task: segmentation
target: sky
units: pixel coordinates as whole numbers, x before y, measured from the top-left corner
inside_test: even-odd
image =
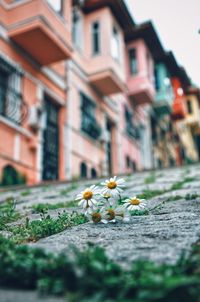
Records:
[[[200,0],[125,0],[128,5],[136,23],[140,23],[148,20],[152,20],[159,37],[164,47],[167,51],[172,50],[179,64],[185,67],[189,76],[192,80],[192,82],[200,87],[200,35],[198,32],[200,28]]]

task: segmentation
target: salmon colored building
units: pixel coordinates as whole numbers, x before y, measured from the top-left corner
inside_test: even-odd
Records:
[[[1,0],[0,5],[0,180],[2,184],[9,184],[26,182],[30,184],[48,180],[68,180],[81,177],[88,178],[112,174],[131,173],[136,170],[154,168],[154,148],[152,138],[152,125],[151,121],[156,97],[155,76],[155,67],[163,48],[151,24],[137,26],[123,0]],[[160,126],[160,120],[156,118],[156,123]]]
[[[65,131],[67,89],[66,88],[66,61],[71,58],[73,52],[71,37],[71,1],[64,1],[62,7],[52,7],[52,1],[33,0],[35,1],[1,1],[0,8],[1,23],[0,28],[0,147],[0,174],[8,178],[9,174],[16,179],[15,169],[21,176],[25,175],[28,183],[34,183],[48,179],[65,179],[65,148],[66,144],[64,135]],[[62,17],[60,14],[62,9]]]

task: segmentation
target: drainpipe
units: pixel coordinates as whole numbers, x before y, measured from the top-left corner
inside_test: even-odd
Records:
[[[66,97],[66,117],[64,135],[64,140],[65,160],[65,176],[67,180],[71,180],[72,178],[72,122],[73,118],[72,113],[72,86],[72,81],[71,77],[72,75],[71,66],[71,62],[69,61],[65,63],[66,77],[67,96]]]

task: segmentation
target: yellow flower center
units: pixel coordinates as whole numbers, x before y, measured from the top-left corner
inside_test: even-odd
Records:
[[[108,220],[113,220],[115,217],[115,211],[111,209],[109,209],[108,211],[107,209]]]
[[[95,223],[97,223],[101,221],[101,214],[99,213],[93,213],[92,216],[92,221]]]
[[[86,191],[83,195],[83,199],[88,200],[90,200],[93,196],[93,192],[91,191]]]
[[[111,181],[107,183],[107,187],[110,189],[115,189],[117,187],[117,183],[115,181]]]
[[[134,198],[129,201],[131,205],[139,205],[140,204],[140,200],[136,198]]]

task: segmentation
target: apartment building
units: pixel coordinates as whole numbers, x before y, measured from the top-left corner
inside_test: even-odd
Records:
[[[176,91],[180,92],[182,77],[176,62],[171,62],[161,44],[153,25],[149,22],[140,25],[136,25],[123,0],[1,0],[0,5],[0,178],[2,184],[20,183],[25,181],[30,184],[48,180],[68,180],[82,177],[93,178],[103,175],[129,173],[139,170],[181,164],[185,146],[179,138],[182,131],[178,130],[180,123],[180,103],[186,104],[185,100],[177,98]],[[197,144],[199,136],[195,134]]]
[[[190,150],[190,154],[192,154],[192,158],[194,161],[200,159],[200,92],[199,88],[195,87],[189,87],[189,88],[186,92],[186,98],[185,96],[186,106],[186,117],[185,122],[186,126],[189,130],[191,136],[194,143],[194,147],[188,144],[188,149]]]
[[[128,27],[134,27],[134,22],[129,13],[123,1],[87,1],[83,3],[79,1],[74,1],[72,22],[72,31],[74,50],[72,59],[68,65],[68,98],[67,102],[68,112],[67,128],[69,148],[68,150],[67,169],[68,178],[75,177],[92,177],[111,174],[126,173],[133,171],[137,166],[140,167],[140,153],[133,123],[133,113],[126,94],[127,90],[126,79],[126,50],[124,40],[126,31]]]
[[[172,78],[172,82],[174,93],[174,98],[172,116],[173,121],[178,133],[180,140],[180,142],[176,149],[179,151],[180,164],[196,162],[198,159],[198,153],[192,133],[187,121],[188,121],[187,112],[188,111],[187,104],[187,93],[192,87],[191,83],[183,67],[178,69],[179,74]]]
[[[5,1],[0,3],[0,86],[0,173],[2,177],[7,178],[7,183],[18,182],[25,178],[28,183],[34,183],[48,179],[65,179],[65,155],[66,143],[64,134],[65,130],[67,90],[66,83],[66,61],[71,58],[73,50],[71,40],[71,1],[64,1],[62,6],[58,5],[59,1]]]

